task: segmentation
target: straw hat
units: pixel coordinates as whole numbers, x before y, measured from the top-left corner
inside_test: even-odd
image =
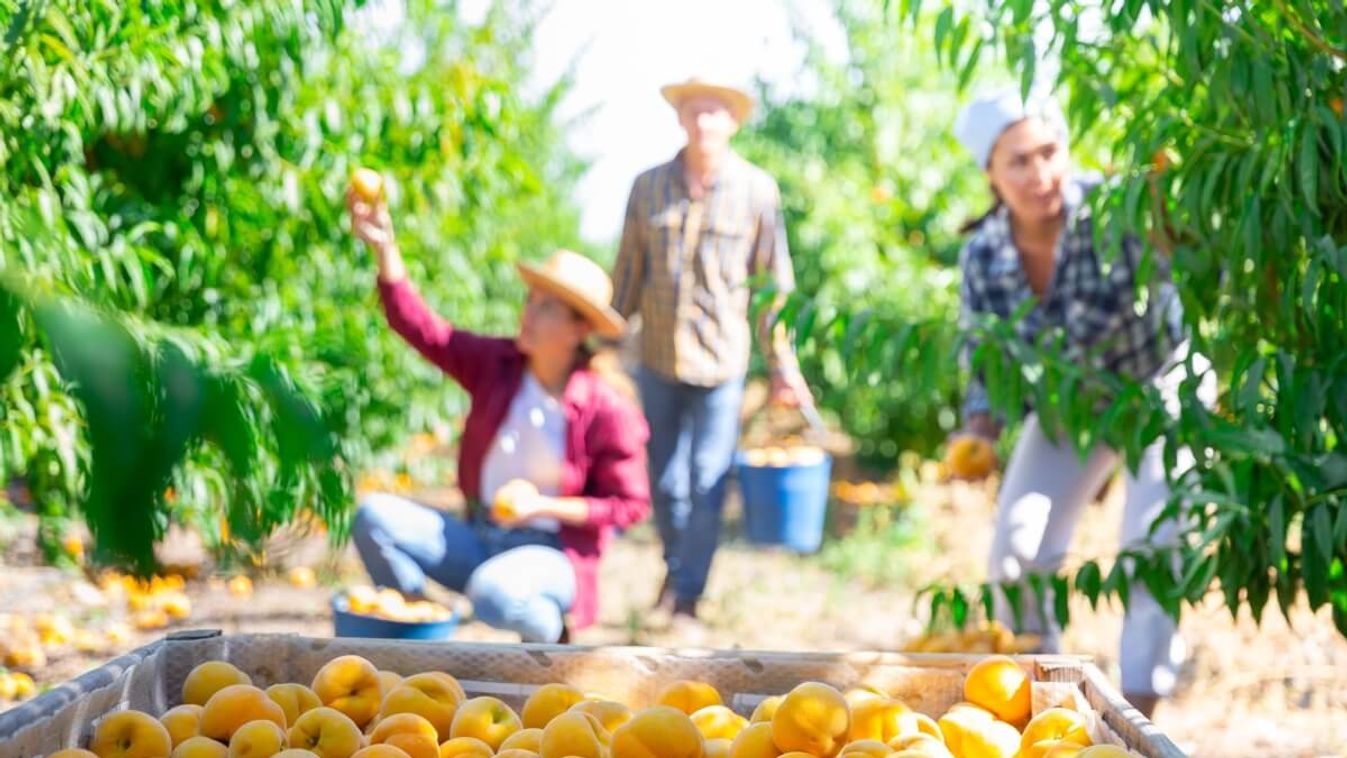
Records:
[[[524,262],[516,264],[522,278],[531,287],[551,294],[564,302],[588,320],[600,336],[609,339],[621,338],[626,328],[626,321],[610,305],[613,293],[612,281],[602,267],[585,256],[569,250],[559,249],[540,265]]]
[[[725,103],[730,112],[737,122],[744,123],[751,113],[755,105],[753,97],[746,92],[735,87],[710,83],[694,77],[681,84],[669,84],[661,88],[661,95],[677,110],[683,102],[693,97],[702,96],[713,97]]]

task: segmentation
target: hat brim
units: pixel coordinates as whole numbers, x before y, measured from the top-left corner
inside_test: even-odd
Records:
[[[625,319],[607,304],[596,303],[542,269],[526,262],[517,262],[516,266],[522,278],[528,286],[548,293],[560,299],[586,319],[600,336],[606,339],[620,339],[625,333],[627,324]]]
[[[696,82],[680,84],[670,84],[661,88],[661,95],[677,110],[685,100],[698,96],[710,96],[724,102],[737,122],[744,123],[752,113],[755,103],[753,97],[744,91],[732,87]]]

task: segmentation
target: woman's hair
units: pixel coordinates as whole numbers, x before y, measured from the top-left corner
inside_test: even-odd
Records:
[[[636,386],[629,375],[622,366],[617,347],[607,344],[591,335],[590,341],[578,347],[576,365],[587,368],[621,395],[633,401],[638,401],[639,395]],[[589,321],[580,311],[572,307],[571,314],[578,321]]]
[[[580,349],[579,365],[586,367],[618,393],[630,400],[637,401],[639,397],[636,386],[629,374],[623,368],[617,348],[605,345],[585,346]]]
[[[1002,200],[994,187],[991,187],[991,192],[994,198],[992,206],[983,214],[965,221],[958,231],[962,235],[966,235],[975,231],[985,223],[989,219],[1000,211],[1004,204]]]

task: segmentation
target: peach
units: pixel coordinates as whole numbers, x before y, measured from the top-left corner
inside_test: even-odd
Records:
[[[205,662],[195,667],[188,675],[184,681],[182,692],[183,703],[204,706],[213,694],[230,685],[243,684],[252,684],[251,678],[245,673],[228,662],[216,660]]]
[[[551,720],[543,730],[538,752],[541,758],[566,758],[571,755],[580,758],[606,758],[606,748],[610,738],[594,716],[579,712],[564,712]]]
[[[229,758],[229,749],[223,744],[210,738],[199,736],[195,736],[187,739],[173,749],[170,758]]]
[[[633,717],[632,711],[626,706],[615,701],[598,699],[587,699],[572,706],[569,711],[587,713],[597,718],[600,723],[610,734]]]
[[[287,725],[293,725],[300,715],[322,705],[316,694],[308,687],[295,683],[281,683],[269,687],[264,691],[270,699],[281,707],[285,715]]]
[[[729,756],[733,758],[776,758],[780,752],[772,740],[772,726],[769,720],[752,723],[739,734],[731,744]]]
[[[565,684],[551,683],[540,687],[530,695],[524,704],[520,714],[522,723],[525,728],[543,728],[554,718],[586,698],[580,690]]]
[[[230,738],[228,753],[229,758],[269,758],[287,747],[285,730],[273,721],[259,720],[246,723],[238,728]]]
[[[723,704],[704,707],[689,716],[705,740],[720,739],[733,740],[749,724],[748,720],[734,712]]]
[[[657,704],[674,707],[688,715],[692,714],[704,707],[724,704],[721,695],[713,686],[705,682],[686,680],[681,680],[672,683],[664,688],[659,694],[656,699]]]
[[[98,722],[88,748],[100,758],[163,758],[172,752],[172,740],[166,728],[155,718],[142,712],[129,710],[111,713]]]
[[[381,719],[369,737],[369,744],[389,744],[403,750],[412,758],[438,758],[439,752],[438,734],[434,726],[426,719],[413,713],[399,713]]]
[[[461,737],[448,740],[441,744],[439,752],[440,758],[491,758],[495,752],[490,745],[476,738],[470,737]]]
[[[522,729],[522,724],[518,716],[505,703],[494,697],[478,697],[465,701],[457,710],[450,726],[450,737],[476,737],[489,745],[495,750],[510,735]]]
[[[635,713],[633,718],[612,734],[611,753],[612,758],[699,758],[702,753],[702,737],[688,715],[680,709],[665,705],[657,705]]]
[[[309,750],[321,758],[349,758],[363,745],[363,736],[358,726],[343,712],[324,706],[306,712],[289,728],[288,736],[291,747]]]
[[[422,716],[435,727],[440,742],[450,739],[450,729],[455,713],[464,699],[461,685],[449,675],[438,672],[429,672],[408,677],[386,694],[380,712],[381,718],[400,713],[412,713]]]
[[[845,743],[850,730],[851,722],[848,706],[842,694],[828,685],[816,682],[806,682],[796,687],[787,694],[772,718],[773,742],[782,750],[809,752],[821,758],[831,758],[837,754]]]
[[[184,741],[199,734],[200,720],[204,709],[201,705],[183,704],[170,709],[160,717],[160,721],[169,732],[174,748]]]
[[[228,742],[236,730],[248,722],[263,720],[271,721],[283,729],[287,726],[283,709],[268,697],[264,691],[251,685],[235,684],[226,687],[213,694],[204,707],[200,723],[200,734],[222,742]]]
[[[367,659],[356,655],[344,655],[331,660],[319,669],[310,687],[325,706],[333,708],[345,714],[362,729],[378,714],[383,699],[378,671]]]
[[[536,753],[540,752],[544,729],[536,728],[525,728],[511,735],[501,743],[499,750],[503,751],[509,749],[522,749]]]

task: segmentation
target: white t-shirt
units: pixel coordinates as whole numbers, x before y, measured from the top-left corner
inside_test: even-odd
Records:
[[[509,411],[483,461],[481,481],[482,503],[492,503],[499,489],[513,479],[524,479],[533,483],[541,494],[551,496],[559,495],[565,455],[566,418],[561,403],[545,391],[530,372],[526,371],[520,388],[511,402]],[[534,519],[524,525],[531,528],[554,532],[559,530],[559,523],[554,519]]]

